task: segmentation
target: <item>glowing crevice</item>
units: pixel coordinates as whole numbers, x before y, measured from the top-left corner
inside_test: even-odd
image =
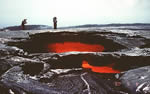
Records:
[[[85,52],[101,52],[105,49],[104,48],[102,45],[96,44],[89,44],[78,42],[64,42],[60,43],[56,43],[48,44],[48,48],[49,52],[61,53],[66,52],[74,51]]]
[[[76,51],[83,52],[100,52],[104,51],[104,46],[97,44],[90,44],[78,42],[72,42],[66,41],[68,42],[61,42],[48,44],[48,48],[49,52],[61,53],[66,52]],[[101,73],[120,73],[120,71],[118,70],[113,69],[114,64],[113,64],[106,66],[93,66],[88,63],[89,62],[84,60],[82,63],[82,68],[91,69],[91,71]]]
[[[111,64],[107,66],[94,66],[90,65],[87,61],[84,60],[82,63],[82,67],[85,68],[90,69],[94,72],[103,73],[120,73],[120,71],[118,70],[113,69],[114,64]]]

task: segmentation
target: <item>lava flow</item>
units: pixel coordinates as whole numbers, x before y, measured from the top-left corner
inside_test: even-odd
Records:
[[[105,49],[104,48],[102,45],[96,44],[89,44],[77,42],[65,42],[61,43],[53,43],[48,45],[48,48],[49,52],[53,52],[60,53],[73,51],[86,52],[101,52]]]
[[[113,64],[105,66],[94,66],[90,65],[87,61],[83,61],[82,63],[82,67],[85,68],[90,69],[94,72],[103,73],[120,73],[120,71],[118,70],[114,70],[112,67],[115,65]]]
[[[86,52],[101,52],[105,49],[104,48],[102,45],[94,44],[89,44],[77,42],[64,42],[62,43],[53,43],[48,45],[48,48],[49,52],[54,52],[58,53],[69,52],[73,51]]]
[[[100,52],[104,51],[104,46],[97,44],[89,44],[77,42],[64,42],[62,43],[53,43],[48,45],[48,48],[49,52],[61,53],[66,52],[76,51],[83,52]],[[94,72],[103,73],[120,73],[120,71],[116,70],[115,70],[111,67],[113,67],[113,65],[103,66],[93,66],[89,64],[88,63],[88,62],[84,60],[82,63],[82,68],[86,68],[90,69]]]

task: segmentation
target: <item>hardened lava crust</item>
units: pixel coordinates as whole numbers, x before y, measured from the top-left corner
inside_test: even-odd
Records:
[[[93,29],[87,30],[75,30],[57,30],[57,32],[51,31],[38,31],[34,30],[18,31],[0,31],[0,94],[149,94],[150,92],[150,47],[150,33],[145,31],[138,31],[134,32],[130,31],[126,32],[116,32],[105,30],[98,29],[98,30]]]

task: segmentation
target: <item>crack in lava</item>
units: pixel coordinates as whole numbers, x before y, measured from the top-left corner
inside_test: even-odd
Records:
[[[82,63],[82,67],[85,68],[90,69],[94,72],[103,73],[120,73],[120,71],[118,70],[116,70],[112,68],[114,65],[115,64],[111,64],[106,66],[94,66],[90,65],[87,61],[84,60]]]
[[[76,51],[83,52],[100,52],[104,51],[104,46],[103,46],[99,44],[90,44],[78,42],[71,42],[67,41],[69,42],[60,42],[48,44],[48,48],[49,52],[61,53],[66,52]],[[103,73],[120,73],[120,71],[118,70],[114,70],[113,68],[114,64],[106,66],[93,66],[88,63],[89,62],[84,60],[82,63],[82,68],[86,68],[90,69],[94,72]]]
[[[77,42],[65,42],[61,43],[53,43],[48,45],[48,48],[49,52],[53,52],[60,53],[73,51],[86,52],[101,52],[105,49],[104,48],[102,45],[96,44],[89,44]]]

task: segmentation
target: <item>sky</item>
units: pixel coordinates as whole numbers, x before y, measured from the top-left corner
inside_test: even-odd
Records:
[[[88,24],[99,24],[120,23],[150,23],[150,10],[149,12],[150,6],[150,0],[0,0],[0,28],[8,26],[11,26],[20,25],[23,19],[27,19],[28,24],[40,24],[52,26],[53,24],[52,20],[56,15],[58,22],[58,27],[66,26],[70,26]]]

